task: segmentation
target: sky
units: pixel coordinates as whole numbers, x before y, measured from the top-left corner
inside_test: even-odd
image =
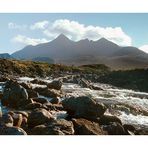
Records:
[[[12,53],[23,48],[28,45],[35,45],[48,42],[56,38],[61,33],[65,35],[70,39],[74,41],[79,41],[79,40],[88,38],[90,40],[94,40],[94,41],[98,40],[103,37],[121,46],[134,46],[148,53],[148,13],[0,13],[0,53]]]

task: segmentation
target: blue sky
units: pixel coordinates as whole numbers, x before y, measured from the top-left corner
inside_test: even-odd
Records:
[[[122,13],[124,14],[116,13],[105,13],[107,14],[100,13],[94,14],[96,13],[64,13],[43,13],[37,14],[25,13],[23,14],[19,13],[13,14],[5,13],[7,14],[0,13],[0,21],[1,19],[0,28],[0,53],[6,52],[11,53],[17,50],[19,50],[26,46],[30,44],[35,45],[53,40],[55,38],[61,33],[63,33],[71,39],[77,41],[81,39],[87,38],[91,40],[97,40],[104,37],[122,46],[127,46],[131,45],[142,49],[143,50],[148,52],[148,14],[144,14],[140,13],[139,14],[133,13],[134,14]]]

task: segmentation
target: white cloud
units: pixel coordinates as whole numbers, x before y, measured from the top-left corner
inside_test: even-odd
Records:
[[[69,37],[71,39],[75,41],[76,41],[87,38],[91,40],[97,40],[103,37],[119,45],[124,46],[128,46],[132,44],[132,40],[130,36],[129,36],[123,31],[121,27],[114,27],[116,28],[110,27],[105,27],[95,26],[91,25],[87,26],[83,24],[80,24],[79,22],[67,20],[68,19],[59,19],[61,20],[57,20],[50,24],[47,29],[43,30],[43,33],[51,39],[55,38],[58,35],[62,33]]]
[[[35,45],[48,42],[48,40],[44,38],[40,39],[36,39],[27,37],[22,35],[19,35],[15,36],[12,40],[12,42],[19,43],[26,45]]]
[[[140,47],[139,48],[139,49],[147,53],[148,53],[148,45],[144,45]]]
[[[37,22],[30,26],[31,31],[32,30],[41,29],[46,29],[46,28],[49,24],[49,22],[45,20],[46,21]]]
[[[11,22],[9,23],[8,24],[8,28],[11,29],[16,29],[23,30],[27,28],[27,25],[23,24],[24,25],[19,25],[15,23]]]

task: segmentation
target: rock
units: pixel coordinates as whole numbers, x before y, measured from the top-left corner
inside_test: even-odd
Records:
[[[28,94],[25,88],[24,88],[16,82],[11,80],[7,82],[5,86],[2,101],[1,99],[2,105],[7,106],[14,108],[19,108],[20,106],[24,106],[24,102],[25,104],[27,99],[28,101]]]
[[[97,86],[91,85],[91,88],[94,90],[103,90],[101,87]]]
[[[62,86],[62,84],[63,84],[61,80],[55,80],[50,83],[48,83],[47,87],[51,89],[53,89],[60,90]]]
[[[132,135],[136,133],[136,129],[133,125],[125,124],[123,126],[126,132],[131,135],[132,134]],[[133,133],[131,133],[131,132],[132,132]]]
[[[44,105],[48,108],[48,110],[62,111],[65,109],[63,108],[62,104],[52,104],[49,102]]]
[[[75,135],[103,135],[105,134],[99,125],[100,124],[94,123],[96,122],[92,122],[82,118],[78,119],[72,119],[72,121],[74,125]]]
[[[9,78],[4,76],[0,76],[0,82],[5,82],[9,80]]]
[[[13,120],[13,126],[20,127],[21,127],[22,122],[23,118],[22,114],[18,114],[13,112],[14,111],[12,111],[8,113],[12,116]]]
[[[35,103],[31,103],[25,106],[25,109],[30,110],[32,110],[38,108],[42,108],[42,104],[37,102],[33,102]]]
[[[4,126],[0,127],[0,135],[27,135],[27,134],[22,128],[16,127],[11,127]]]
[[[41,80],[37,79],[35,79],[29,82],[32,82],[30,83],[42,85],[47,85],[47,82],[45,82]]]
[[[9,126],[9,127],[13,126],[13,120],[12,116],[8,114],[4,114],[1,118],[0,121],[0,125],[5,126]]]
[[[0,119],[2,116],[2,110],[0,105]]]
[[[42,104],[50,102],[45,98],[41,98],[39,97],[37,98],[32,98],[33,101],[37,102]]]
[[[58,98],[52,98],[52,100],[50,102],[53,104],[59,104],[60,103],[60,99]]]
[[[29,99],[30,98],[38,97],[39,95],[35,90],[29,89],[27,91]]]
[[[32,87],[30,83],[27,83],[27,84],[23,82],[19,84],[21,85],[21,86],[28,90],[32,89]]]
[[[73,123],[70,121],[68,121],[64,119],[60,119],[58,120],[54,120],[48,124],[46,125],[40,125],[33,128],[32,133],[34,135],[73,135],[74,133]]]
[[[106,110],[106,108],[103,104],[99,103],[98,103],[94,100],[86,96],[82,96],[80,97],[75,98],[75,97],[68,98],[62,101],[62,104],[64,108],[64,110],[66,110],[70,116],[77,118],[81,118],[90,119],[90,120],[95,119],[103,115]]]
[[[83,78],[81,78],[78,83],[81,87],[88,88],[92,89],[92,86],[91,86],[89,81],[88,81]]]
[[[103,127],[104,132],[105,131],[110,135],[127,135],[127,133],[122,125],[117,122],[113,122],[108,125],[104,125]]]
[[[116,122],[122,125],[122,123],[120,119],[118,117],[109,115],[105,115],[101,116],[101,117],[98,121],[99,124],[102,125],[108,125],[112,122]]]
[[[52,120],[53,118],[49,111],[48,111],[44,109],[40,108],[40,109],[33,110],[30,114],[28,118],[28,126],[30,127],[34,127],[38,125],[44,124]]]
[[[3,94],[4,93],[0,92],[0,101],[3,97]]]
[[[63,132],[57,129],[48,127],[49,126],[43,125],[39,125],[35,127],[34,127],[31,132],[30,134],[33,135],[65,135]]]

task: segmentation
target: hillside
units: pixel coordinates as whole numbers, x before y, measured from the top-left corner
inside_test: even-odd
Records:
[[[96,41],[93,41],[86,39],[75,42],[67,38],[65,35],[61,34],[55,39],[47,43],[45,43],[34,46],[29,45],[22,49],[12,54],[13,57],[17,59],[26,59],[28,60],[45,57],[52,59],[55,63],[60,64],[71,65],[75,65],[96,64],[104,64],[112,68],[113,69],[126,69],[143,68],[148,67],[148,54],[142,51],[135,47],[130,46],[126,47],[122,47],[104,38],[102,38]]]

